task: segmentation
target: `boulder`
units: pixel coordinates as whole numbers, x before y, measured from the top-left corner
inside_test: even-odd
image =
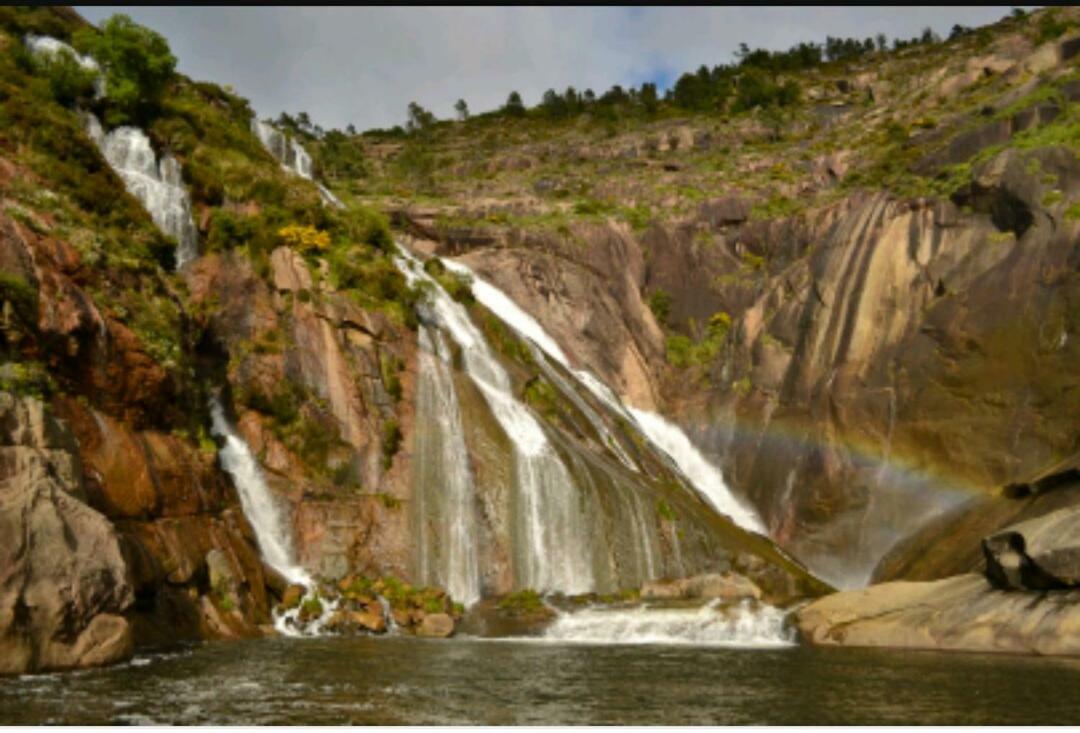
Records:
[[[1040,517],[1021,522],[985,539],[982,546],[986,562],[986,576],[995,587],[1008,590],[1047,590],[1080,587],[1080,507],[1073,506],[1056,511]]]
[[[285,590],[282,596],[281,605],[286,611],[298,607],[306,592],[306,589],[301,584],[291,584]]]
[[[362,611],[358,611],[352,612],[352,617],[357,626],[375,633],[384,633],[387,628],[387,620],[380,606],[376,603],[368,606]]]
[[[77,458],[71,450],[72,440],[64,424],[52,417],[41,402],[0,392],[0,538],[0,650],[0,673],[20,673],[100,665],[128,659],[134,650],[130,624],[121,614],[131,606],[134,596],[115,529],[105,517],[82,502]]]
[[[441,638],[445,638],[451,636],[454,631],[454,621],[448,614],[442,613],[437,613],[433,614],[427,614],[416,628],[416,634],[419,636]]]

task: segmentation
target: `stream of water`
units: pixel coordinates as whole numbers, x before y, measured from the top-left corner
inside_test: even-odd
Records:
[[[782,647],[747,649],[676,645],[604,645],[400,637],[380,638],[276,639],[205,644],[186,651],[136,657],[131,663],[105,669],[0,679],[0,724],[163,724],[713,724],[1075,724],[1080,722],[1080,660],[996,655]]]

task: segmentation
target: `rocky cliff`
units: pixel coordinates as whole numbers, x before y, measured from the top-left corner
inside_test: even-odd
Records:
[[[88,109],[107,120],[118,111],[108,98],[67,98],[24,46],[27,32],[71,41],[83,22],[74,13],[43,8],[0,13],[0,352],[1,523],[16,542],[0,559],[0,673],[118,662],[145,644],[267,633],[276,601],[301,599],[267,566],[210,431],[209,402],[216,396],[257,458],[275,499],[286,510],[297,563],[373,610],[370,577],[406,605],[432,598],[453,611],[445,595],[402,587],[432,582],[431,560],[448,554],[443,426],[434,420],[430,357],[462,423],[460,462],[471,480],[482,597],[526,591],[520,484],[515,442],[466,364],[466,344],[423,344],[444,325],[425,311],[434,286],[409,284],[395,262],[395,239],[415,253],[456,259],[505,292],[556,340],[572,369],[589,369],[632,406],[674,417],[764,520],[769,538],[747,531],[717,511],[631,422],[530,345],[437,266],[430,271],[459,300],[507,381],[507,394],[527,411],[576,490],[566,527],[588,527],[554,549],[588,556],[592,590],[614,595],[666,577],[741,573],[767,601],[785,605],[829,590],[800,563],[838,586],[877,580],[936,581],[935,585],[888,585],[818,601],[799,616],[804,634],[815,641],[979,649],[1004,634],[1003,649],[1074,653],[1071,513],[1078,433],[1079,193],[1076,11],[1054,10],[939,44],[793,72],[803,100],[778,116],[772,108],[560,122],[534,117],[447,123],[401,142],[354,136],[371,169],[327,194],[310,177],[285,171],[253,130],[251,108],[232,92],[173,74],[158,108],[138,121],[153,151],[179,166],[199,256],[176,271],[175,248],[84,128]],[[1041,591],[1039,622],[1013,635],[1019,608]],[[310,139],[317,169],[333,164],[326,141]],[[421,607],[392,609],[422,627]]]

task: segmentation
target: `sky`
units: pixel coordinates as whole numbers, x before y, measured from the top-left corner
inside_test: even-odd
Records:
[[[407,104],[414,100],[441,118],[453,116],[453,104],[462,97],[474,113],[501,107],[510,91],[518,90],[527,105],[536,104],[546,89],[592,88],[598,95],[616,83],[626,87],[653,80],[663,90],[685,71],[732,61],[740,42],[779,51],[802,41],[822,42],[827,35],[864,38],[882,32],[890,39],[915,37],[928,25],[944,37],[955,23],[974,27],[995,21],[1010,12],[1008,7],[625,7],[429,7],[75,7],[94,24],[120,11],[167,37],[181,72],[195,79],[231,85],[263,117],[305,111],[325,129],[353,124],[360,130],[405,123]]]

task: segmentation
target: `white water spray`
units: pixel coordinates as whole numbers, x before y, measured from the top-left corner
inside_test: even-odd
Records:
[[[534,343],[577,378],[579,382],[616,413],[635,424],[657,449],[669,456],[693,487],[718,511],[728,517],[743,529],[764,534],[764,524],[754,510],[734,496],[724,480],[720,469],[710,463],[680,428],[657,414],[627,406],[604,384],[589,371],[572,367],[564,351],[533,317],[520,308],[512,299],[496,287],[479,277],[466,265],[452,260],[442,260],[447,269],[466,276],[472,280],[472,290],[476,299],[521,335]]]
[[[521,544],[524,551],[517,574],[519,585],[543,591],[556,591],[572,594],[588,592],[594,585],[590,536],[573,480],[531,411],[514,396],[509,377],[462,305],[453,300],[425,271],[415,258],[404,251],[395,261],[410,283],[418,281],[428,283],[431,290],[428,317],[444,329],[461,349],[466,373],[483,395],[493,415],[514,447],[518,496],[517,511],[524,540]]]
[[[715,602],[695,608],[660,608],[641,606],[627,609],[609,608],[594,608],[560,615],[540,639],[547,642],[593,644],[630,644],[683,645],[751,648],[774,648],[794,645],[791,633],[784,626],[784,613],[778,609],[748,601],[736,606],[724,607]]]
[[[236,432],[226,418],[220,401],[215,397],[211,401],[212,432],[226,441],[218,454],[223,467],[231,476],[240,498],[242,508],[255,533],[257,542],[264,560],[291,583],[304,586],[307,590],[304,601],[317,596],[317,586],[313,578],[295,562],[290,536],[278,507],[263,477],[257,461],[244,440]],[[321,615],[302,628],[297,622],[300,606],[275,615],[275,627],[281,633],[287,635],[318,635],[337,607],[336,601],[320,599],[323,610]]]
[[[198,232],[193,219],[189,194],[183,182],[179,162],[170,154],[163,155],[159,162],[145,133],[138,128],[129,126],[119,127],[106,134],[97,118],[93,114],[83,113],[84,124],[89,135],[113,169],[123,181],[127,190],[141,202],[158,228],[177,240],[177,268],[182,267],[198,256]]]
[[[343,204],[333,193],[314,178],[312,159],[303,146],[292,137],[287,135],[268,122],[252,119],[251,129],[263,145],[282,166],[286,170],[315,183],[324,202],[338,208],[343,208]]]
[[[427,506],[428,492],[418,490],[416,499],[422,521],[418,535],[421,580],[444,587],[451,596],[468,607],[480,599],[480,580],[477,556],[473,481],[469,466],[460,411],[449,363],[450,354],[441,332],[422,325],[419,330],[420,345],[417,412],[425,418],[423,424],[417,426],[417,442],[414,472],[423,482],[439,485],[440,491],[432,506]],[[440,528],[435,538],[429,537],[428,522]],[[433,555],[436,567],[431,567]]]

